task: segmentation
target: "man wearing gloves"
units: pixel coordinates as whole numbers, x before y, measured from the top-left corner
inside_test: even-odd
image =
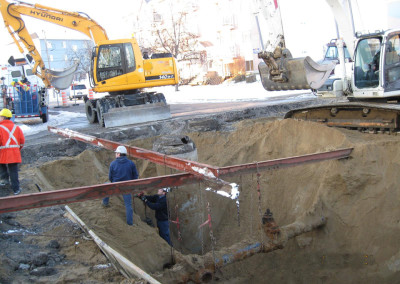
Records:
[[[150,209],[155,210],[155,217],[157,221],[157,226],[159,230],[159,234],[168,244],[172,246],[170,239],[169,226],[168,216],[167,201],[166,192],[167,194],[167,189],[163,188],[159,189],[156,195],[144,195],[143,193],[139,193],[141,198]]]
[[[132,161],[127,158],[127,151],[126,147],[122,146],[118,146],[115,152],[116,158],[110,165],[109,172],[109,179],[111,183],[131,180],[138,179],[138,173],[137,169],[135,165]],[[123,194],[123,199],[125,204],[126,214],[126,220],[128,225],[133,225],[133,217],[132,198],[132,194]],[[109,197],[103,198],[103,206],[108,208],[109,204]]]

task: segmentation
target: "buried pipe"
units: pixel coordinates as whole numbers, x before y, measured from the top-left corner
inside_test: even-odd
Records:
[[[214,274],[216,270],[225,266],[248,258],[258,253],[268,253],[279,249],[283,249],[289,240],[304,233],[312,231],[326,224],[327,219],[318,213],[305,215],[299,218],[294,222],[288,225],[279,228],[272,217],[272,213],[268,214],[269,210],[266,213],[263,217],[263,222],[262,227],[267,237],[267,241],[263,242],[252,240],[248,240],[242,241],[220,251],[209,252],[202,256],[184,258],[183,263],[189,273],[185,278],[193,281],[196,283],[206,283],[212,281]]]

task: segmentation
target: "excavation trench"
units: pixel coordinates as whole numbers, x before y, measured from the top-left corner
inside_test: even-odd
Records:
[[[172,250],[149,223],[156,224],[153,211],[145,208],[141,200],[133,198],[135,228],[125,224],[125,211],[122,198],[112,195],[109,208],[102,208],[100,199],[68,205],[76,215],[109,246],[162,283],[172,283],[189,281],[204,282],[215,280],[226,282],[244,283],[250,280],[260,283],[268,278],[275,283],[279,281],[289,282],[300,277],[304,283],[329,279],[335,282],[358,281],[363,279],[382,280],[396,279],[400,270],[398,244],[400,208],[398,204],[400,196],[399,159],[400,139],[396,136],[378,136],[331,128],[315,123],[287,120],[273,121],[261,119],[243,121],[236,124],[234,130],[227,132],[198,132],[184,133],[196,144],[198,161],[219,167],[308,154],[349,147],[355,148],[350,159],[328,161],[290,168],[231,177],[227,181],[240,186],[239,208],[234,200],[218,195],[208,190],[212,185],[204,182],[172,189],[168,196],[171,222],[179,219],[179,229],[176,222],[169,223],[174,246]],[[89,149],[76,156],[46,163],[35,171],[35,183],[45,190],[53,190],[106,183],[108,179],[108,167],[115,156],[111,151],[102,149]],[[283,231],[280,237],[276,237],[275,248],[268,249],[269,240],[262,224],[262,217],[267,208],[273,212],[274,219]],[[160,167],[146,161],[133,159],[137,165],[141,178],[173,173],[172,169]],[[215,270],[215,262],[218,257],[233,255],[247,248],[253,256],[240,258],[227,265],[221,265]],[[151,150],[157,137],[131,141],[126,144]],[[212,232],[208,225],[199,228],[211,214]]]

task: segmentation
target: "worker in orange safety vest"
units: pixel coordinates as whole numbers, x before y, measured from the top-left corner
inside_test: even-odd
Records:
[[[15,125],[11,119],[12,115],[11,111],[5,108],[0,111],[0,185],[6,186],[10,185],[11,180],[11,187],[15,195],[19,194],[21,191],[19,184],[18,170],[18,166],[22,161],[21,154],[21,150],[25,142],[25,138],[22,131],[19,126]]]

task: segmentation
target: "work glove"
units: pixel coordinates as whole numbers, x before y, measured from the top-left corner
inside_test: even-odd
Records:
[[[141,198],[144,196],[144,192],[143,191],[136,194],[134,194],[134,197]]]
[[[144,196],[142,196],[140,197],[143,202],[147,202],[147,198]]]

